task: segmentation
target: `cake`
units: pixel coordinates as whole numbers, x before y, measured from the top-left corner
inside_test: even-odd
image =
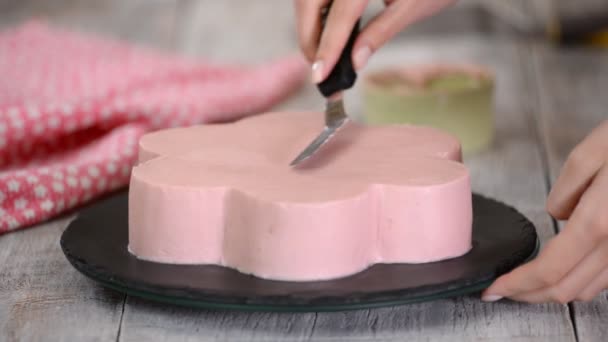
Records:
[[[139,143],[139,164],[133,169],[129,192],[129,251],[139,258],[156,262],[176,264],[213,264],[228,267],[263,278],[290,281],[325,280],[353,275],[377,263],[425,263],[461,256],[471,248],[472,205],[469,174],[461,160],[460,144],[456,138],[433,128],[403,125],[365,126],[351,121],[302,168],[290,168],[288,163],[323,127],[323,114],[313,112],[283,112],[259,115],[233,123],[170,129],[145,135]]]

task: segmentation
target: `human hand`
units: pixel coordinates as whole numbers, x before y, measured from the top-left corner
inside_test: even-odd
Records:
[[[354,25],[364,12],[369,0],[334,0],[332,7],[328,15],[325,27],[321,35],[321,11],[329,4],[330,0],[295,0],[297,28],[300,46],[305,56],[313,65],[313,81],[318,84],[325,79],[333,68],[346,44]],[[361,31],[354,45],[352,59],[356,71],[362,69],[371,55],[387,41],[407,26],[433,14],[455,1],[456,0],[384,0],[386,8],[369,22]]]
[[[535,303],[544,302],[553,302],[566,303],[576,300],[588,301],[608,287],[608,119],[594,130],[571,152],[559,176],[548,197],[547,208],[550,214],[558,220],[567,220],[565,227],[557,236],[550,240],[536,259],[497,279],[492,286],[485,291],[482,298],[487,301],[494,301],[505,297],[520,301]]]

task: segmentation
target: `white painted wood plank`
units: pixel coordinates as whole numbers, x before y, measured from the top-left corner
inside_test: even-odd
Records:
[[[534,67],[536,79],[540,89],[539,96],[540,127],[547,154],[550,177],[553,182],[558,176],[561,168],[572,148],[583,139],[595,127],[601,122],[608,119],[606,92],[608,88],[608,52],[597,50],[561,50],[539,47],[534,50]],[[579,341],[608,341],[608,293],[606,291],[590,303],[576,303],[572,305]]]
[[[572,148],[577,144],[595,127],[604,120],[608,119],[608,112],[606,102],[606,89],[608,89],[608,52],[600,50],[583,49],[561,50],[538,46],[535,50],[534,66],[540,90],[539,97],[539,109],[541,129],[547,152],[550,173],[552,182],[556,179],[563,164]]]
[[[0,237],[0,295],[0,341],[63,341],[114,340],[118,329],[124,296],[101,288],[78,273],[68,263],[60,249],[59,238],[69,219],[60,219],[25,231],[12,233]]]

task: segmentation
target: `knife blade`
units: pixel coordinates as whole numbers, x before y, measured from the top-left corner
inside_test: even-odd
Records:
[[[348,120],[348,116],[345,111],[344,106],[342,92],[352,87],[356,80],[357,76],[352,63],[352,54],[353,46],[359,32],[360,21],[358,20],[355,24],[347,42],[335,66],[325,80],[318,85],[318,89],[326,99],[326,103],[324,127],[320,134],[290,163],[290,166],[296,166],[313,155],[336,134],[336,133]],[[322,13],[322,28],[324,28],[326,19],[333,2],[331,2]]]
[[[328,100],[325,115],[325,126],[320,134],[289,164],[294,166],[309,158],[324,144],[345,124],[348,119],[343,106],[343,100],[341,97],[337,99]]]

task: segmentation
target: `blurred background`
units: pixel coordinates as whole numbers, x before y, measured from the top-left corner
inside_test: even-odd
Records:
[[[259,0],[255,1],[233,0],[106,0],[102,1],[82,0],[0,0],[0,30],[31,20],[41,20],[60,27],[126,40],[134,43],[167,51],[225,63],[259,63],[297,51],[293,6],[291,0]],[[460,0],[457,5],[427,20],[408,28],[372,57],[367,71],[381,66],[440,61],[475,63],[488,66],[497,74],[499,86],[497,101],[499,109],[508,110],[514,97],[520,99],[516,89],[510,89],[513,70],[526,72],[526,65],[533,62],[524,56],[521,63],[502,52],[522,51],[539,46],[545,49],[576,51],[600,50],[608,46],[608,0]],[[323,103],[313,86],[308,85],[295,96],[277,108],[320,110]],[[349,92],[347,103],[351,116],[359,115],[362,107],[359,82],[353,92]],[[364,17],[364,21],[377,12],[384,5],[381,0],[370,0],[370,5]]]
[[[64,27],[105,34],[160,48],[229,61],[255,62],[296,49],[292,4],[290,0],[225,1],[207,0],[115,0],[92,1],[88,0],[0,0],[0,28],[10,27],[31,19],[42,19]],[[456,6],[425,22],[415,25],[401,34],[400,38],[434,35],[461,35],[482,34],[494,36],[508,36],[517,39],[551,40],[569,44],[594,43],[601,46],[602,29],[608,29],[608,2],[603,0],[460,0]],[[381,0],[371,0],[368,16],[383,6]],[[398,38],[390,44],[399,44]]]
[[[32,20],[44,21],[59,27],[126,40],[132,43],[170,52],[223,63],[257,64],[298,51],[294,21],[293,5],[291,0],[259,0],[255,1],[233,0],[102,0],[0,0],[0,29],[5,29]],[[460,0],[457,5],[405,30],[372,57],[366,72],[379,67],[416,63],[455,62],[473,63],[488,67],[498,77],[497,106],[500,112],[508,112],[513,106],[513,99],[522,100],[513,71],[529,73],[528,67],[533,64],[526,51],[537,48],[567,51],[564,56],[574,55],[580,61],[587,59],[589,50],[593,56],[608,46],[608,0]],[[277,109],[321,110],[323,103],[315,88],[309,84],[285,103],[280,104]],[[347,109],[351,116],[360,116],[364,107],[360,81],[354,91],[347,94]],[[370,5],[363,19],[367,20],[384,6],[382,0],[370,0]],[[497,115],[496,121],[508,125],[508,116]],[[579,68],[578,63],[564,63]],[[513,58],[513,53],[519,54],[521,58]]]

